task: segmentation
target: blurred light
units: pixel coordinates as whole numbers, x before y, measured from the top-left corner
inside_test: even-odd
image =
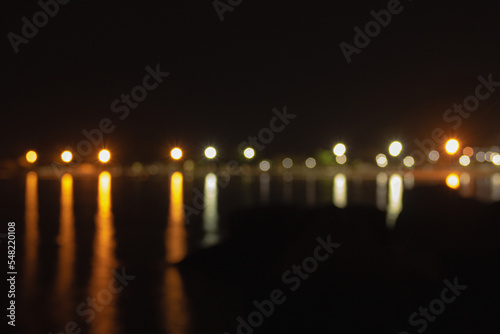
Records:
[[[205,152],[205,156],[209,159],[212,159],[216,157],[216,149],[213,147],[208,147],[207,149],[206,147],[204,154]]]
[[[261,170],[265,172],[269,170],[270,168],[270,163],[268,161],[264,160],[260,162],[259,167]]]
[[[389,152],[391,156],[397,156],[401,153],[402,149],[402,145],[400,142],[396,141],[395,141],[391,143],[389,147]]]
[[[247,148],[245,149],[243,155],[244,153],[245,158],[250,159],[251,159],[255,156],[255,152],[254,149],[250,148]]]
[[[36,162],[37,158],[37,154],[36,152],[31,150],[32,151],[27,152],[26,155],[26,159],[28,163],[32,163]]]
[[[98,156],[99,160],[103,163],[107,163],[109,161],[111,156],[109,151],[105,149],[104,149],[100,151]]]
[[[341,156],[345,154],[346,150],[345,144],[339,143],[338,144],[337,143],[333,149],[333,153],[337,156]]]
[[[345,155],[341,155],[336,157],[336,161],[337,163],[342,165],[342,164],[346,163],[347,159]]]
[[[438,151],[434,150],[430,152],[429,151],[428,157],[429,161],[434,163],[438,161],[440,156]]]
[[[195,166],[195,162],[194,164],[193,160],[189,159],[184,162],[183,167],[186,171],[193,171],[193,170]]]
[[[467,185],[469,185],[471,178],[469,173],[465,172],[460,175],[460,184]]]
[[[459,147],[459,142],[455,139],[451,139],[447,141],[445,147],[447,153],[451,155],[455,154],[458,151]]]
[[[71,152],[66,150],[67,151],[62,152],[61,157],[62,161],[68,163],[72,161],[73,156]]]
[[[308,168],[314,168],[316,165],[316,160],[314,158],[310,157],[311,158],[306,159],[305,164]]]
[[[487,151],[485,155],[485,159],[487,162],[491,162],[491,159],[493,152],[489,151],[488,152]]]
[[[378,154],[376,157],[376,162],[379,167],[383,167],[387,166],[388,162],[387,157],[383,154]]]
[[[389,228],[393,228],[395,225],[398,217],[402,210],[403,206],[402,195],[403,197],[403,180],[400,174],[394,174],[390,176],[389,183],[389,194],[388,199],[387,212],[386,223]]]
[[[453,189],[457,189],[460,185],[460,180],[457,174],[451,174],[447,176],[446,181],[447,186]]]
[[[481,151],[477,153],[476,156],[476,160],[479,162],[484,162],[485,160],[485,153]]]
[[[474,152],[473,148],[469,147],[467,147],[463,149],[463,155],[465,155],[469,157],[472,157],[474,153]]]
[[[406,167],[410,167],[414,166],[414,164],[415,162],[413,157],[409,156],[408,156],[404,158],[403,162]]]
[[[463,166],[468,166],[470,163],[470,158],[466,155],[464,155],[459,158],[459,163]]]
[[[500,166],[500,154],[496,154],[492,159],[492,163],[495,165]]]
[[[171,153],[171,157],[175,160],[179,160],[182,157],[183,153],[181,149],[176,147],[177,148],[172,149],[170,155]]]
[[[289,158],[285,158],[282,162],[283,167],[287,168],[287,169],[292,167],[293,165],[293,161]]]
[[[333,183],[334,187],[333,192],[333,202],[335,206],[341,208],[345,208],[347,205],[347,183],[345,174],[339,173],[334,177],[334,181]]]

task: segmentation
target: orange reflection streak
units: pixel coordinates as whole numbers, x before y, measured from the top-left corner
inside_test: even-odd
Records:
[[[103,293],[109,290],[108,286],[113,277],[113,271],[117,265],[117,261],[115,257],[115,247],[113,219],[111,201],[111,175],[106,171],[99,174],[98,193],[98,211],[95,217],[96,229],[94,240],[93,253],[92,274],[89,285],[89,296],[96,299],[100,312],[96,312],[96,317],[91,323],[91,333],[111,333],[115,332],[115,316],[116,312],[115,305],[115,300],[116,296],[112,293],[108,294]]]
[[[59,247],[57,277],[55,283],[56,298],[60,304],[61,309],[69,309],[73,307],[71,304],[71,286],[73,282],[74,276],[75,246],[75,236],[73,204],[73,177],[69,174],[64,174],[61,180],[60,216],[60,225],[58,239]]]
[[[166,232],[166,257],[167,263],[172,264],[180,262],[185,256],[187,251],[186,240],[186,231],[184,225],[183,186],[183,176],[181,172],[176,172],[171,176],[170,185],[170,203],[168,221]],[[173,266],[168,266],[165,272],[165,280],[164,303],[166,318],[165,327],[168,333],[178,334],[182,334],[187,332],[189,316],[187,312],[186,300],[181,276],[178,269]]]
[[[165,276],[166,296],[165,300],[166,314],[166,328],[168,333],[177,334],[182,334],[187,333],[189,316],[187,309],[187,304],[182,281],[179,271],[176,267],[169,266],[166,270]]]
[[[170,202],[168,222],[166,232],[166,259],[168,263],[179,263],[185,256],[187,251],[186,240],[186,231],[184,225],[183,189],[183,176],[181,172],[176,172],[171,176],[170,193]]]
[[[32,294],[36,280],[36,268],[38,253],[39,232],[38,227],[39,216],[38,209],[38,177],[36,172],[31,171],[26,176],[25,207],[25,222],[26,226],[25,239],[25,264],[24,269],[25,289],[26,295],[30,296]]]

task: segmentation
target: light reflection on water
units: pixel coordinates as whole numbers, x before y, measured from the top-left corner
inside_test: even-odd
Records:
[[[377,174],[376,179],[376,206],[379,210],[384,211],[385,211],[387,204],[387,184],[388,178],[386,173],[385,172],[381,172]]]
[[[59,305],[64,307],[65,313],[59,312],[58,314],[68,319],[69,313],[74,307],[73,289],[74,275],[75,247],[75,220],[73,206],[73,177],[69,174],[64,174],[61,180],[60,209],[59,233],[57,239],[59,247],[58,256],[57,274],[54,286],[55,297]]]
[[[219,220],[218,209],[218,200],[217,177],[214,173],[210,173],[205,176],[204,197],[204,203],[205,207],[203,213],[203,227],[205,235],[202,241],[202,245],[206,247],[211,246],[219,242],[218,225]]]
[[[30,171],[26,176],[25,203],[25,227],[26,225],[25,240],[24,279],[25,295],[31,298],[37,279],[36,267],[38,258],[39,229],[38,228],[39,217],[38,204],[38,176],[36,172]]]
[[[388,228],[392,228],[395,226],[397,218],[401,212],[403,207],[402,203],[403,193],[403,180],[400,174],[392,174],[389,180],[389,193],[387,211],[387,216],[386,223]]]
[[[117,261],[115,257],[115,253],[116,243],[114,238],[115,232],[113,221],[111,194],[111,177],[110,173],[105,171],[100,173],[98,181],[98,209],[95,218],[95,232],[93,248],[92,270],[89,285],[89,294],[91,298],[95,298],[101,307],[99,312],[95,312],[95,318],[90,323],[90,333],[112,333],[116,331],[116,297],[110,294],[108,286],[113,277],[113,271],[117,266]]]
[[[333,202],[335,206],[341,208],[345,208],[347,205],[347,182],[345,174],[341,173],[340,173],[336,175],[335,175],[333,183]]]
[[[176,264],[186,257],[187,245],[184,217],[183,194],[183,175],[179,172],[174,172],[170,179],[170,206],[165,239],[166,251],[166,259],[168,264]],[[165,328],[168,333],[181,334],[188,332],[189,316],[187,306],[187,302],[181,276],[177,267],[173,265],[169,265],[166,269],[164,279],[165,284],[163,304],[165,309]],[[216,190],[217,182],[211,176],[208,181],[210,188]]]

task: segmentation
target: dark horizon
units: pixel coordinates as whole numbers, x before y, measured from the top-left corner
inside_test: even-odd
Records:
[[[312,155],[319,149],[329,149],[338,140],[346,143],[353,157],[366,157],[384,150],[391,140],[401,140],[410,153],[416,146],[414,141],[429,139],[434,128],[443,128],[445,135],[458,137],[471,146],[488,146],[500,143],[498,91],[491,94],[456,130],[442,118],[445,111],[474,93],[480,75],[500,82],[499,50],[496,33],[500,28],[494,12],[488,5],[458,1],[452,6],[426,1],[401,1],[401,10],[359,54],[352,54],[348,65],[339,44],[343,42],[354,45],[355,27],[363,28],[373,17],[371,11],[385,10],[389,1],[304,5],[285,3],[245,2],[226,12],[222,23],[212,3],[123,3],[120,7],[104,6],[96,2],[68,2],[25,44],[20,44],[17,55],[7,36],[11,32],[21,35],[24,15],[32,22],[33,14],[41,10],[39,4],[8,1],[2,4],[3,51],[5,55],[2,146],[0,157],[4,159],[22,156],[29,149],[34,148],[46,155],[57,155],[67,145],[73,147],[84,138],[82,131],[98,127],[101,119],[110,118],[117,127],[103,140],[123,156],[123,161],[152,161],[166,158],[171,147],[179,145],[200,156],[204,147],[213,144],[232,159],[239,143],[268,125],[273,116],[272,109],[287,106],[289,112],[299,116],[265,148],[265,155],[288,154]],[[112,102],[142,82],[147,66],[154,68],[157,64],[170,75],[121,121],[111,109]]]

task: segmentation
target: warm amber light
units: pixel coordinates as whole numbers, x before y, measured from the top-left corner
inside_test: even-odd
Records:
[[[71,152],[69,151],[64,151],[61,155],[61,157],[62,161],[67,163],[71,162],[73,157]]]
[[[181,149],[176,147],[177,148],[172,149],[170,155],[171,153],[171,157],[175,160],[179,160],[182,156],[183,154]]]
[[[107,163],[110,159],[111,156],[109,151],[105,149],[104,149],[99,152],[99,160],[103,163]]]
[[[455,139],[451,139],[447,141],[445,147],[447,153],[451,155],[455,154],[458,151],[459,147],[459,142]]]
[[[447,176],[446,181],[447,186],[453,189],[457,189],[460,185],[460,180],[457,174],[451,174]]]
[[[205,152],[205,156],[209,159],[211,159],[215,158],[217,153],[215,148],[213,147],[208,147],[207,149],[206,147],[204,154]]]
[[[245,158],[250,159],[251,159],[255,156],[255,152],[253,148],[246,148],[243,153],[245,157]]]
[[[391,156],[397,156],[401,153],[402,149],[403,148],[401,143],[399,141],[395,141],[391,143],[389,147],[389,152]]]
[[[31,150],[32,151],[27,152],[26,157],[27,162],[32,163],[36,162],[37,158],[37,154],[36,152]]]

